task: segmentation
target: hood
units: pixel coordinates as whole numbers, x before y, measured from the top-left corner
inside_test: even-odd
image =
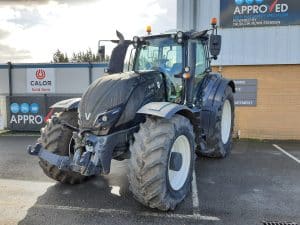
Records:
[[[99,78],[92,83],[82,97],[79,108],[79,123],[81,128],[93,128],[95,120],[96,120],[99,114],[109,111],[118,106],[125,104],[129,98],[132,91],[138,84],[138,80],[139,74],[132,72],[128,72],[126,73],[120,73],[109,75],[105,75]]]

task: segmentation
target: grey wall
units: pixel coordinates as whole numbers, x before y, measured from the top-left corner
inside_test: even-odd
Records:
[[[92,68],[90,64],[12,64],[12,96],[23,96],[28,99],[24,102],[34,99],[38,99],[34,102],[44,101],[46,97],[40,93],[27,93],[26,79],[27,68],[55,68],[55,93],[47,94],[48,104],[53,104],[53,100],[57,101],[61,99],[79,96],[86,90],[89,85],[90,79],[90,70],[91,72],[91,82],[102,76],[106,67],[106,64],[92,64]],[[9,72],[7,64],[0,64],[0,129],[3,129],[12,125],[7,123],[7,119],[10,113],[10,109],[6,107],[10,99],[5,97],[9,95]],[[45,104],[40,104],[41,108],[45,111]],[[21,127],[22,129],[26,127]]]
[[[219,32],[222,36],[222,48],[219,60],[214,62],[215,65],[252,65],[275,64],[300,64],[300,26],[281,26],[279,27],[241,28],[219,29]],[[210,19],[213,17],[220,18],[220,0],[177,0],[177,28],[183,30],[188,30],[193,29],[200,30],[207,29],[210,25]]]
[[[12,91],[13,95],[35,95],[27,93],[26,82],[26,68],[55,68],[55,94],[59,95],[64,94],[81,94],[85,91],[89,84],[89,64],[13,64],[12,75]],[[4,95],[4,96],[9,94],[9,82],[8,69],[7,65],[0,65],[0,95]],[[92,81],[93,81],[103,75],[106,64],[93,64],[91,71]]]
[[[8,69],[2,68],[0,68],[0,95],[7,95],[9,92],[9,82],[8,73]]]

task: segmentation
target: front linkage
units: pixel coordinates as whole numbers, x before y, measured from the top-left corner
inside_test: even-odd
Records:
[[[133,132],[138,128],[134,127],[114,133],[109,135],[103,136],[97,136],[91,133],[87,133],[81,134],[78,129],[69,124],[63,122],[58,121],[58,118],[54,117],[52,119],[56,120],[55,122],[61,124],[68,129],[75,130],[72,137],[75,142],[75,146],[74,155],[67,156],[63,156],[55,154],[42,147],[42,143],[36,143],[34,146],[30,145],[27,148],[27,150],[30,155],[37,156],[42,159],[64,171],[73,171],[81,174],[85,176],[90,176],[100,174],[100,173],[107,174],[110,172],[110,168],[113,150],[120,143],[125,143],[129,139],[129,134]]]

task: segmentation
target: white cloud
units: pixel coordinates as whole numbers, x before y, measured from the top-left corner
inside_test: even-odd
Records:
[[[153,25],[153,33],[160,33],[167,29],[175,28],[176,21],[174,4],[169,9],[166,5],[162,7],[161,2],[168,2],[172,1],[176,4],[176,0],[166,0],[162,1],[154,0],[100,0],[82,4],[79,4],[80,0],[77,0],[77,4],[69,4],[70,1],[65,0],[60,2],[54,1],[50,1],[44,4],[17,5],[5,6],[0,5],[0,26],[11,34],[0,40],[0,44],[14,46],[15,50],[28,49],[32,58],[25,61],[30,62],[50,62],[53,53],[57,48],[70,55],[74,51],[84,50],[89,47],[96,51],[97,47],[97,43],[99,39],[108,39],[115,38],[115,30],[117,29],[123,33],[126,38],[131,38],[135,35],[143,35],[146,25]],[[20,60],[17,56],[15,60],[24,61],[24,59]]]

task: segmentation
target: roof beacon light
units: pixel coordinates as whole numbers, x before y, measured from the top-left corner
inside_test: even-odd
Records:
[[[152,29],[150,25],[149,25],[146,27],[146,31],[148,34],[149,36],[151,33]]]
[[[212,26],[216,26],[217,24],[217,17],[216,19],[215,17],[211,19],[211,24]]]

